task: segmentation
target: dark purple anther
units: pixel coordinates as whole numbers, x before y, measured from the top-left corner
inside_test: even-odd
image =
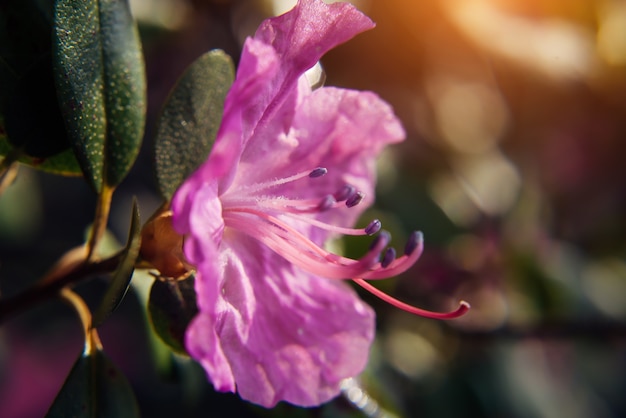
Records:
[[[384,230],[379,233],[381,234],[376,236],[372,242],[369,247],[369,251],[371,251],[375,249],[380,245],[381,241],[385,243],[380,247],[382,247],[386,246],[390,241],[391,237],[390,233]]]
[[[318,205],[318,210],[321,211],[325,211],[329,209],[336,203],[335,198],[331,195],[326,195],[321,201]]]
[[[364,231],[367,235],[371,236],[375,234],[380,230],[382,225],[380,221],[381,220],[375,219],[374,220],[370,222],[368,226],[364,229]]]
[[[412,232],[405,246],[404,253],[404,254],[408,256],[412,254],[416,249],[423,239],[423,234],[419,231],[415,231],[413,232]]]
[[[396,258],[396,251],[394,248],[390,247],[385,251],[383,258],[381,262],[381,266],[384,268],[388,267]]]
[[[316,168],[309,173],[309,177],[311,178],[315,178],[320,177],[326,174],[327,174],[328,170],[327,169],[322,167],[317,167],[319,168]]]
[[[345,185],[345,186],[334,194],[334,196],[337,202],[345,201],[347,199],[351,196],[356,192],[356,190],[353,186],[347,185]]]
[[[346,206],[349,208],[353,207],[359,204],[363,199],[365,195],[361,192],[356,192],[346,200]]]

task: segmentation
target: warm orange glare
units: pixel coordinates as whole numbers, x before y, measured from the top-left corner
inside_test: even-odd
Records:
[[[585,78],[590,76],[596,65],[594,53],[593,33],[584,27],[560,18],[546,18],[539,20],[508,14],[481,0],[472,0],[461,3],[453,3],[447,2],[450,17],[467,36],[481,47],[490,52],[514,61],[518,64],[557,79]]]

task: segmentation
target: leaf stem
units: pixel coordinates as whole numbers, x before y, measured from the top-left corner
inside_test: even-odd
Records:
[[[82,298],[82,297],[72,290],[66,287],[63,287],[60,292],[61,297],[71,305],[76,311],[83,326],[85,337],[85,348],[84,355],[92,355],[98,350],[102,350],[102,345],[96,329],[92,327],[92,316],[88,307]]]
[[[87,245],[87,256],[86,260],[89,261],[93,259],[97,246],[105,231],[110,211],[112,196],[114,188],[104,184],[98,198],[95,215],[93,224]]]

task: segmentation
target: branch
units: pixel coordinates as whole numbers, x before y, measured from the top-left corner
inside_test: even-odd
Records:
[[[84,261],[85,248],[81,247],[71,251],[36,285],[22,293],[10,298],[0,299],[0,324],[10,317],[33,306],[38,303],[58,296],[60,291],[66,286],[75,284],[90,277],[115,271],[121,259],[122,252],[118,253],[110,258],[104,260],[90,261]],[[79,255],[82,259],[76,259]]]

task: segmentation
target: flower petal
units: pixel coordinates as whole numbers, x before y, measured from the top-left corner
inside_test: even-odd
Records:
[[[253,39],[249,39],[245,42],[235,81],[226,100],[223,121],[210,157],[202,170],[210,171],[213,178],[222,177],[220,188],[221,193],[229,186],[233,176],[237,158],[249,140],[255,138],[257,143],[270,134],[262,132],[266,129],[275,132],[288,128],[300,76],[317,62],[323,54],[335,46],[348,40],[357,34],[374,26],[372,21],[348,3],[326,4],[322,1],[300,0],[294,9],[281,16],[264,21]],[[283,106],[286,102],[291,102],[289,106]]]
[[[194,257],[197,264],[197,272],[195,280],[195,287],[199,312],[187,329],[185,337],[186,349],[192,357],[201,363],[216,390],[234,392],[236,388],[235,378],[224,350],[222,342],[218,334],[220,319],[219,312],[222,305],[221,292],[224,280],[223,273],[215,262],[219,256],[218,246],[210,238],[202,241],[201,237],[193,236],[185,243],[185,255]]]
[[[223,351],[220,339],[216,331],[216,322],[214,316],[205,312],[200,312],[194,319],[187,329],[186,334],[186,348],[192,358],[196,359],[202,366],[205,370],[209,379],[217,391],[226,392],[235,392],[236,388],[235,378],[227,358]]]
[[[204,248],[205,243],[210,243],[215,246],[219,245],[224,227],[221,203],[217,195],[217,182],[205,182],[197,172],[184,183],[177,191],[172,201],[173,225],[176,231],[183,235],[192,233],[186,240],[184,251],[188,262],[195,264],[205,259]]]
[[[366,365],[369,347],[374,336],[374,313],[345,283],[314,277],[302,272],[254,240],[234,231],[228,231],[223,240],[219,261],[224,279],[219,300],[213,300],[213,285],[209,294],[203,293],[206,289],[199,289],[198,297],[204,313],[211,312],[211,317],[220,318],[218,323],[197,319],[187,333],[187,344],[193,356],[201,361],[214,384],[223,373],[215,370],[215,362],[203,354],[213,357],[218,350],[210,332],[216,330],[222,348],[234,376],[239,394],[245,399],[270,408],[281,400],[303,406],[318,405],[338,395],[340,380],[357,375]],[[199,275],[203,283],[216,278],[208,278],[202,270]],[[200,328],[213,325],[211,330]],[[208,306],[209,301],[215,305]]]
[[[236,184],[244,185],[276,178],[286,177],[299,171],[319,167],[327,167],[329,171],[325,176],[313,179],[306,179],[274,188],[270,191],[277,196],[289,196],[293,198],[321,198],[338,190],[346,184],[351,184],[367,195],[365,202],[353,208],[343,208],[317,213],[317,218],[333,225],[351,226],[373,200],[376,173],[375,168],[376,158],[386,145],[404,140],[405,134],[404,129],[389,105],[373,93],[327,87],[323,87],[300,99],[300,103],[295,110],[291,127],[287,133],[271,138],[264,138],[262,145],[266,150],[262,152],[257,148],[253,153],[246,147],[238,168]],[[327,234],[321,231],[324,239]]]
[[[267,94],[267,81],[275,77],[281,64],[279,58],[270,46],[254,39],[248,39],[244,46],[235,81],[226,99],[222,122],[213,148],[205,166],[210,169],[213,178],[220,178],[220,191],[227,188],[235,173],[238,159],[248,138],[256,130],[257,114],[263,111],[265,104],[264,98]]]
[[[265,89],[259,97],[261,105],[256,107],[256,112],[251,112],[247,115],[254,126],[256,138],[244,134],[244,141],[266,136],[261,133],[265,128],[276,132],[276,124],[282,124],[283,128],[287,128],[289,119],[284,110],[293,110],[295,106],[283,106],[285,102],[293,102],[300,78],[307,70],[314,66],[327,51],[364,31],[374,27],[374,23],[351,4],[347,3],[327,4],[321,1],[311,0],[300,0],[292,10],[280,16],[265,20],[256,32],[254,39],[272,46],[281,63],[274,77],[265,79]],[[242,60],[246,59],[246,50],[243,51]],[[282,111],[282,117],[277,116]]]
[[[277,74],[268,84],[268,91],[272,93],[272,102],[261,119],[270,120],[272,115],[272,110],[278,107],[283,98],[295,89],[300,77],[305,71],[314,66],[325,53],[334,47],[347,41],[359,33],[374,27],[374,23],[366,16],[349,3],[339,3],[327,4],[321,1],[311,0],[300,0],[292,10],[280,16],[264,21],[255,34],[255,38],[273,46],[280,59],[282,64]]]

